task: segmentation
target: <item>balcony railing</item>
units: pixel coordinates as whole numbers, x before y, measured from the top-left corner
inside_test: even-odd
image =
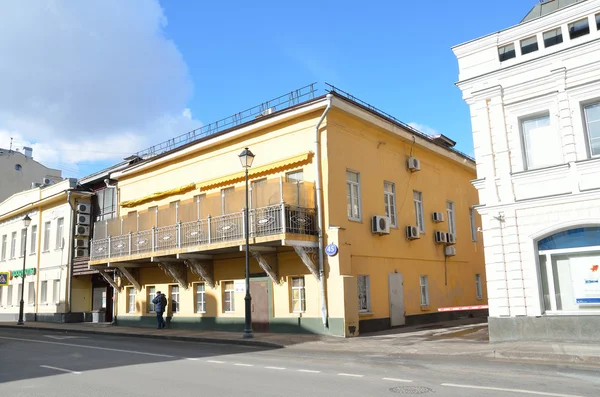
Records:
[[[242,240],[245,236],[245,210],[240,212],[173,224],[125,234],[92,240],[91,245],[91,260],[109,259],[146,253],[160,255],[160,251],[165,251],[182,248]],[[286,233],[306,235],[317,235],[315,210],[282,203],[261,208],[249,210],[249,233],[251,238]]]

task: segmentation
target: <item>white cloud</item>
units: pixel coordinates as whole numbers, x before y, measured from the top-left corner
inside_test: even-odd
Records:
[[[439,134],[439,132],[435,129],[424,124],[422,124],[414,122],[410,122],[406,124],[413,128],[429,136]]]
[[[57,1],[49,0],[30,2],[15,1],[0,1],[0,36],[11,40],[0,40],[0,88],[0,147],[7,147],[12,136],[17,147],[28,145],[34,149],[34,159],[53,167],[77,169],[79,163],[119,161],[127,155],[200,126],[186,106],[192,94],[193,89],[183,57],[174,43],[166,38],[163,30],[167,22],[158,0],[129,0]]]

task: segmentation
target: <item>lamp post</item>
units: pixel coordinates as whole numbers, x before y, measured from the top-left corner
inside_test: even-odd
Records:
[[[249,198],[248,175],[248,170],[252,165],[255,155],[246,147],[239,156],[242,165],[245,169],[245,199],[246,201],[244,214],[245,218],[244,228],[245,238],[245,287],[246,291],[245,300],[245,327],[243,337],[246,338],[252,338],[253,334],[251,320],[251,301],[249,277],[250,272],[249,259]]]
[[[17,325],[24,325],[23,316],[24,318],[24,289],[25,285],[24,283],[25,279],[26,259],[26,248],[27,234],[28,228],[31,222],[31,218],[27,214],[23,220],[23,224],[25,227],[25,231],[23,245],[23,266],[21,278],[22,280],[21,296],[20,303],[19,316]]]

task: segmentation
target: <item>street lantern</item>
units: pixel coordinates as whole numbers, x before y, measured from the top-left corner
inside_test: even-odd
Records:
[[[252,165],[255,155],[246,147],[239,156],[243,168],[245,168],[245,199],[246,201],[244,213],[245,219],[244,225],[245,241],[245,285],[246,289],[245,302],[245,327],[243,337],[246,338],[252,338],[253,334],[251,320],[251,299],[249,279],[250,270],[249,261],[249,197],[248,174],[248,170]]]
[[[23,246],[23,267],[21,277],[21,284],[22,282],[21,291],[21,296],[20,303],[19,316],[17,325],[24,325],[23,316],[24,318],[24,294],[25,282],[26,260],[26,250],[27,234],[28,228],[31,223],[31,219],[27,213],[23,220],[23,224],[25,228],[25,232],[23,236],[24,240],[22,244]]]
[[[239,156],[241,163],[243,168],[247,169],[251,167],[255,156],[248,148],[245,148],[241,153]]]

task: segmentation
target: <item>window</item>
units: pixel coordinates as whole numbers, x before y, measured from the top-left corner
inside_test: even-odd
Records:
[[[578,21],[571,23],[568,25],[569,33],[570,38],[573,39],[589,34],[590,31],[589,26],[588,18],[585,18]]]
[[[36,250],[37,240],[37,225],[33,225],[31,229],[31,235],[30,248],[30,252],[31,254],[35,254]]]
[[[43,304],[47,304],[47,281],[45,280],[43,281],[41,281],[40,288],[40,303]]]
[[[597,30],[600,30],[600,14],[596,14],[595,17],[596,24]]]
[[[12,306],[13,298],[13,286],[11,285],[10,284],[7,288],[7,306]]]
[[[127,290],[127,299],[128,313],[135,313],[136,309],[135,302],[135,289],[132,287],[128,287]]]
[[[297,202],[291,201],[290,204],[294,204],[300,206],[306,206],[306,194],[302,187],[302,183],[304,179],[303,170],[298,170],[286,174],[286,183],[292,183],[296,185],[295,190],[295,194],[297,198]]]
[[[481,274],[477,274],[475,275],[476,289],[476,296],[478,300],[484,299],[483,298],[483,291]]]
[[[428,282],[428,276],[422,276],[424,275],[420,276],[420,302],[421,306],[429,306]]]
[[[113,187],[107,187],[95,192],[96,198],[96,207],[94,210],[94,214],[96,214],[96,221],[112,219],[116,216],[116,199],[117,189]]]
[[[546,167],[562,163],[562,150],[561,141],[557,131],[551,125],[549,115],[538,116],[538,117],[521,120],[521,129],[523,138],[525,169],[529,170]]]
[[[272,203],[270,201],[271,197],[269,197],[271,193],[267,188],[267,178],[256,180],[251,182],[250,193],[250,198],[249,196],[250,204],[250,208],[259,208],[267,206]]]
[[[388,182],[384,182],[384,198],[385,212],[386,216],[390,218],[391,226],[397,227],[396,209],[395,184]]]
[[[232,202],[233,197],[234,189],[235,188],[231,187],[229,188],[223,189],[221,190],[222,206],[222,215],[228,214],[234,212],[234,210],[232,207],[233,203]]]
[[[43,251],[45,252],[49,251],[50,247],[50,236],[51,226],[51,222],[45,222],[44,227],[44,244]]]
[[[544,46],[547,48],[561,43],[563,42],[562,32],[562,28],[557,28],[543,33]]]
[[[17,232],[12,232],[11,239],[11,253],[10,258],[13,259],[15,258],[16,252],[17,234]]]
[[[59,304],[60,302],[60,280],[53,280],[53,301],[55,304]]]
[[[600,103],[596,103],[591,105],[585,106],[584,110],[587,133],[591,156],[596,156],[600,155]]]
[[[6,260],[7,248],[7,235],[3,235],[2,238],[1,258],[2,261]]]
[[[297,313],[301,312],[305,312],[306,308],[305,291],[305,282],[304,277],[293,277],[292,280],[291,293],[292,291],[292,312]]]
[[[17,285],[17,304],[20,304],[21,298],[23,291],[23,280],[21,280],[21,283]]]
[[[3,297],[4,287],[0,286],[0,307],[4,306],[3,305],[3,301],[4,303]]]
[[[29,282],[28,285],[28,304],[30,305],[34,305],[35,303],[35,282]]]
[[[228,281],[223,283],[223,296],[224,294],[223,301],[223,310],[226,312],[233,312],[234,310],[234,284],[232,281]]]
[[[207,215],[209,214],[206,214],[203,216],[202,212],[206,198],[206,194],[202,194],[200,195],[194,196],[194,202],[196,203],[197,207],[197,219],[201,219]]]
[[[456,223],[455,216],[454,203],[451,201],[447,201],[446,204],[447,215],[448,221],[448,232],[452,234],[456,235]]]
[[[18,256],[23,257],[26,253],[26,237],[27,231],[26,229],[22,229],[21,234],[21,246],[20,255]]]
[[[203,283],[200,283],[196,284],[196,312],[199,313],[205,313],[206,311],[206,305],[205,288],[205,284]]]
[[[156,288],[154,286],[150,286],[148,287],[147,288],[147,311],[150,313],[155,313],[155,305],[152,301],[155,297],[156,292]]]
[[[17,171],[21,171],[22,170],[22,166],[20,164],[16,164],[15,166],[15,170]]]
[[[425,231],[424,211],[423,206],[423,200],[422,193],[417,191],[413,191],[413,196],[415,212],[416,220],[416,224],[419,229],[420,233],[424,233]]]
[[[370,281],[369,276],[365,275],[357,275],[358,289],[358,302],[359,312],[370,312]]]
[[[60,249],[63,248],[64,218],[59,218],[57,221],[57,226],[56,245],[56,249]]]
[[[290,172],[286,174],[286,182],[291,183],[297,182],[295,183],[301,182],[304,180],[303,175],[303,170],[298,170],[296,171]]]
[[[172,313],[178,313],[180,310],[179,288],[179,286],[175,285],[174,285],[170,287],[170,290],[171,304]]]
[[[347,208],[348,218],[352,220],[361,220],[360,195],[360,177],[359,173],[354,172],[350,171],[346,171],[347,183]]]
[[[520,44],[521,46],[521,54],[524,55],[538,50],[537,36],[535,36],[521,40]]]
[[[476,216],[474,207],[469,209],[470,224],[472,241],[475,242],[477,241],[477,235]]]
[[[502,62],[516,57],[516,54],[514,44],[509,44],[501,47],[500,46],[498,50],[499,56],[499,60]]]

